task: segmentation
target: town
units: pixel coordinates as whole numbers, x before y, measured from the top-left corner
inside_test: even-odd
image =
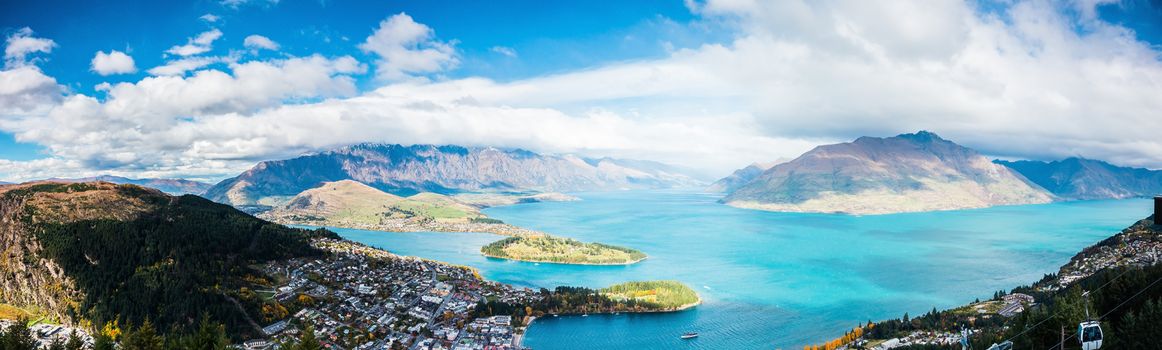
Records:
[[[331,252],[325,259],[295,259],[271,263],[265,269],[268,274],[279,278],[273,297],[281,305],[298,306],[298,310],[277,321],[262,328],[270,339],[254,339],[241,344],[247,349],[269,349],[280,343],[297,338],[307,328],[312,329],[320,340],[332,349],[406,349],[413,350],[524,349],[520,344],[521,335],[532,317],[514,318],[510,315],[493,315],[478,317],[477,307],[487,301],[497,301],[517,305],[535,304],[543,298],[539,292],[484,280],[471,268],[410,257],[404,257],[348,241],[321,239],[314,242],[315,247]]]

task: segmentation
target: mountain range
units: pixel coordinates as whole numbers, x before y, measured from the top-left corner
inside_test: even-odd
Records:
[[[1050,162],[1038,161],[996,161],[996,163],[1004,165],[1019,172],[1028,179],[1062,199],[1088,200],[1093,199],[1117,199],[1150,196],[1162,194],[1162,171],[1116,166],[1103,161],[1074,157]]]
[[[517,192],[521,191],[544,192],[685,187],[698,186],[700,182],[657,163],[651,162],[584,158],[572,155],[544,155],[520,149],[501,150],[497,148],[424,145],[405,146],[393,144],[358,144],[329,151],[283,160],[262,162],[238,176],[222,181],[206,191],[205,196],[214,201],[236,205],[278,205],[305,190],[317,187],[327,182],[354,180],[389,193],[407,195],[422,192],[449,194],[468,192]]]
[[[854,214],[875,214],[977,208],[1000,205],[1046,203],[1054,200],[1054,196],[1015,171],[1003,165],[994,163],[975,151],[946,140],[931,132],[922,131],[888,138],[862,137],[852,142],[820,146],[791,161],[772,167],[726,196],[722,202],[733,206],[775,211],[810,212],[840,212]]]
[[[107,175],[100,175],[102,176],[79,178],[56,178],[48,179],[47,181],[74,183],[101,181],[117,184],[131,184],[145,187],[154,188],[166,193],[176,195],[188,194],[201,195],[212,186],[211,184],[197,181],[178,179],[145,178],[139,179],[133,179],[124,177]]]

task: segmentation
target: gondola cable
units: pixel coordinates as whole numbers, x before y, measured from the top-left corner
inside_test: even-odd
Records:
[[[1151,288],[1159,282],[1162,282],[1162,277],[1160,277],[1148,285],[1144,288],[1140,290],[1132,296],[1124,300],[1118,305],[1103,314],[1096,319],[1100,320],[1104,319],[1111,313],[1123,306],[1128,302],[1134,299],[1143,293]],[[1079,334],[1075,333],[1064,339],[1069,340],[1073,338]],[[1055,346],[1049,349],[1052,350],[1058,348],[1056,344]]]
[[[1036,329],[1042,324],[1050,320],[1059,315],[1061,311],[1058,311],[1030,327],[1026,327],[1023,331],[1005,340],[1010,342],[1030,331]],[[1128,268],[1123,270],[1121,274],[1107,281],[1097,288],[1092,291],[1100,290],[1107,286],[1114,281],[1120,278],[1132,270]],[[1057,297],[1061,292],[1066,290],[1069,288],[1063,288],[1056,291],[1048,298],[1051,299]],[[1082,281],[1087,280],[1098,274],[1095,273],[1088,276],[1073,285],[1080,285]]]

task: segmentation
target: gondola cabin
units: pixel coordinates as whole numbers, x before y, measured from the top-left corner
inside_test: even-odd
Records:
[[[1096,350],[1101,348],[1103,337],[1103,333],[1098,321],[1088,321],[1080,324],[1078,332],[1078,339],[1083,350]]]

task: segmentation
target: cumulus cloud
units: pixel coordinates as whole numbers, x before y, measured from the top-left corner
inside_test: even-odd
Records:
[[[279,49],[279,44],[268,38],[264,36],[258,35],[249,35],[244,40],[244,46],[252,50],[257,50],[262,49],[276,51]]]
[[[107,75],[133,73],[137,71],[133,58],[125,53],[116,50],[112,50],[108,53],[98,51],[91,62],[91,70],[103,76],[109,76]]]
[[[28,63],[28,55],[36,53],[50,53],[56,44],[53,40],[42,38],[33,37],[33,32],[29,27],[24,27],[7,37],[5,51],[5,65],[9,67],[23,65]]]
[[[208,23],[213,23],[218,22],[221,18],[218,16],[210,13],[206,13],[198,18]]]
[[[21,66],[10,69],[0,71],[0,120],[16,115],[33,114],[39,114],[51,108],[62,96],[63,90],[57,83],[55,79],[46,75],[34,66]]]
[[[179,56],[189,56],[201,54],[210,51],[212,48],[212,43],[223,35],[221,31],[215,28],[188,39],[187,44],[174,46],[167,50],[166,53]]]
[[[400,13],[383,20],[375,31],[358,47],[364,51],[380,56],[376,63],[376,74],[381,80],[390,81],[400,80],[417,75],[440,72],[455,67],[459,62],[452,43],[436,40],[433,29],[416,21],[405,13]]]

